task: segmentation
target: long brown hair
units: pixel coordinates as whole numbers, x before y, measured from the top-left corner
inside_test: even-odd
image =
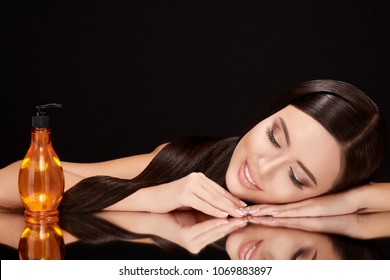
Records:
[[[329,80],[315,80],[301,83],[280,97],[270,109],[261,116],[257,123],[288,105],[292,105],[311,116],[325,127],[336,139],[342,148],[344,161],[343,169],[332,191],[341,191],[366,182],[372,179],[379,167],[385,150],[386,131],[383,119],[376,104],[360,90],[352,85],[341,81]],[[176,140],[164,147],[139,176],[130,180],[115,178],[107,176],[95,176],[84,179],[66,192],[60,205],[60,211],[65,212],[91,212],[101,210],[125,198],[141,188],[158,185],[179,179],[193,172],[201,172],[225,188],[225,174],[234,149],[240,138],[236,137],[224,138],[196,137],[184,137]]]

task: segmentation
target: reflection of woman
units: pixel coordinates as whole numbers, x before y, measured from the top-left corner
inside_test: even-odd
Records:
[[[284,95],[268,113],[250,130],[242,138],[223,138],[191,137],[179,139],[161,146],[149,154],[129,157],[101,163],[82,164],[63,162],[67,190],[60,206],[62,212],[87,212],[103,210],[145,211],[163,213],[178,209],[195,208],[207,214],[218,217],[264,214],[256,204],[286,203],[299,201],[329,193],[334,193],[351,189],[361,184],[367,184],[372,178],[379,166],[384,152],[385,130],[378,108],[365,94],[355,87],[344,82],[329,80],[315,80],[302,83]],[[14,163],[2,170],[2,180],[8,180],[7,184],[2,184],[0,203],[13,207],[21,206],[17,193],[16,173],[20,163]],[[358,211],[360,206],[375,210],[389,209],[389,205],[368,205],[354,199],[352,204],[339,203],[343,208],[331,211],[341,213]],[[344,192],[341,200],[350,201],[357,196]],[[371,188],[359,188],[359,193],[371,192]],[[326,203],[335,201],[333,196],[326,196]],[[379,187],[389,193],[389,185]],[[271,214],[279,211],[267,208]],[[327,215],[326,209],[317,215]],[[256,205],[246,209],[247,203]],[[367,195],[359,195],[364,199]]]
[[[193,258],[199,253],[210,259],[209,253],[224,259],[251,259],[255,258],[280,259],[374,259],[380,258],[374,238],[390,238],[390,229],[387,225],[390,217],[389,212],[366,215],[356,214],[346,216],[342,215],[324,218],[277,218],[281,226],[290,228],[281,228],[268,217],[254,217],[222,219],[210,217],[196,211],[176,211],[166,214],[160,214],[140,212],[132,212],[104,211],[99,213],[77,214],[68,214],[60,215],[60,225],[66,245],[78,241],[82,243],[105,244],[116,241],[154,244],[173,255],[178,253]],[[7,229],[0,232],[0,242],[14,248],[18,247],[19,237],[24,228],[24,218],[22,214],[0,212],[0,228]]]
[[[338,235],[328,235],[320,233],[304,231],[295,229],[275,228],[259,225],[249,225],[249,226],[234,232],[229,235],[226,242],[226,249],[231,259],[255,259],[278,260],[312,260],[363,259],[380,259],[379,251],[373,242],[354,239]]]
[[[274,259],[278,260],[287,259],[381,259],[380,254],[375,242],[371,239],[379,237],[386,238],[390,237],[389,227],[379,229],[380,225],[387,224],[390,218],[389,213],[368,215],[363,216],[354,214],[346,218],[342,216],[332,217],[327,220],[320,218],[301,218],[300,226],[307,224],[313,225],[315,221],[317,231],[302,230],[298,225],[294,229],[248,223],[248,219],[217,219],[209,217],[195,211],[188,211],[184,212],[175,211],[169,214],[161,214],[106,212],[90,215],[64,215],[60,224],[62,228],[84,242],[99,243],[109,242],[115,240],[143,242],[149,243],[148,239],[162,249],[171,252],[179,251],[183,248],[193,254],[199,253],[206,248],[216,248],[227,253],[227,257],[234,259]],[[359,232],[363,233],[365,240],[357,233],[351,238],[348,226]],[[266,220],[260,218],[262,222]]]

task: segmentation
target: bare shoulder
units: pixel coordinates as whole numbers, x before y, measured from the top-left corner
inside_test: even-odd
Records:
[[[151,153],[153,156],[156,156],[163,148],[169,144],[169,141],[168,143],[164,143],[156,147]]]

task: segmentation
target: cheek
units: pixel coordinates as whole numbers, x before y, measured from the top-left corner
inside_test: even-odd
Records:
[[[302,199],[298,193],[292,187],[284,185],[275,185],[277,186],[272,186],[268,189],[267,190],[264,201],[266,203],[287,203],[296,201]]]
[[[251,154],[260,156],[261,155],[275,149],[270,143],[265,133],[265,128],[260,130],[260,127],[259,129],[247,134],[245,138],[243,138],[243,146],[246,151]]]
[[[278,203],[288,203],[295,202],[303,200],[323,194],[323,192],[319,192],[308,187],[303,187],[302,190],[296,187],[289,181],[285,183],[277,183],[273,184],[271,183],[262,197],[262,203],[271,203],[269,204]]]
[[[272,204],[277,203],[286,203],[300,201],[313,195],[303,189],[301,190],[294,186],[289,179],[288,174],[284,174],[283,172],[280,172],[270,180],[267,183],[265,191],[261,195],[255,203],[268,203]]]

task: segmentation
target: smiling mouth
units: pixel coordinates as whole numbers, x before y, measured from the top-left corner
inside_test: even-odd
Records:
[[[254,190],[262,190],[255,182],[251,175],[250,169],[247,163],[248,162],[244,162],[240,169],[239,176],[240,180],[242,184],[243,185],[249,189]]]
[[[255,186],[256,186],[256,184],[250,175],[248,165],[246,164],[244,168],[244,173],[249,182]]]
[[[252,240],[244,244],[241,248],[239,252],[239,256],[238,256],[240,260],[253,260],[255,255],[255,253],[259,247],[261,241],[256,240]]]

